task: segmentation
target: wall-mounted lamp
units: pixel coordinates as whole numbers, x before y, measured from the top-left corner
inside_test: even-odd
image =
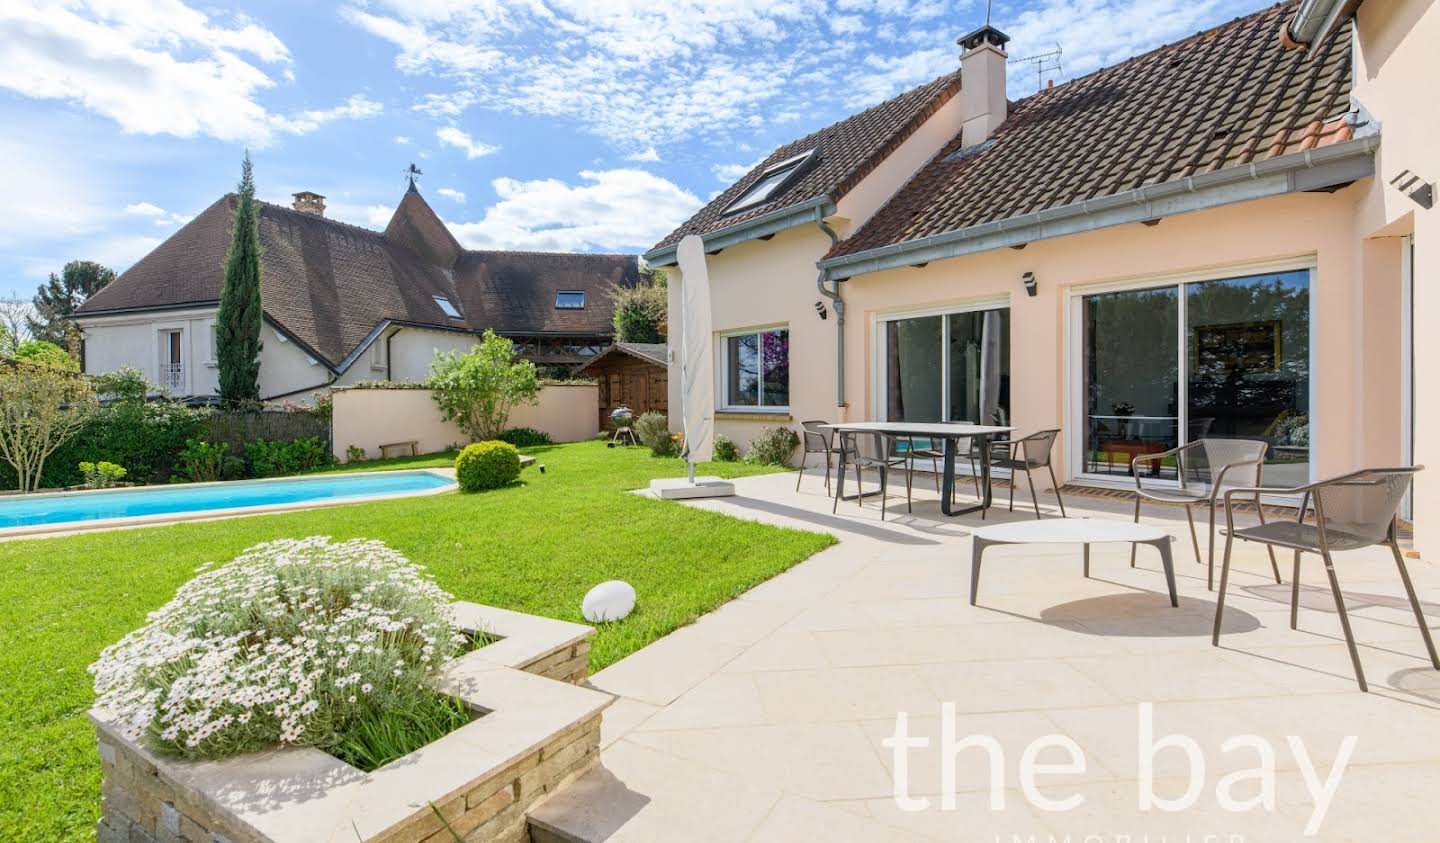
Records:
[[[1433,184],[1424,181],[1421,177],[1409,170],[1402,170],[1402,172],[1389,182],[1423,208],[1429,210],[1434,204],[1435,199]]]
[[[1037,294],[1037,290],[1038,284],[1033,272],[1025,272],[1022,276],[1022,282],[1028,296],[1034,298]]]
[[[828,319],[828,311],[823,301],[816,301],[814,305],[816,311],[822,321]]]

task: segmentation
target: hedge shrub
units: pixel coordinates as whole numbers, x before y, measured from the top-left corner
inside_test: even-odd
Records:
[[[633,429],[641,444],[648,446],[654,456],[676,456],[679,452],[679,446],[668,426],[668,419],[660,413],[650,412],[642,415],[634,422]]]
[[[533,428],[522,427],[508,429],[498,436],[499,441],[506,442],[520,448],[542,446],[553,444],[549,434]]]
[[[201,437],[205,420],[213,411],[170,402],[119,401],[102,407],[82,429],[47,459],[40,487],[49,488],[81,485],[84,481],[78,463],[105,461],[126,466],[129,480],[139,483],[166,483],[174,472],[178,455],[184,448],[187,439]],[[7,464],[0,462],[0,488],[15,489],[18,485],[14,470]]]
[[[720,434],[715,437],[713,447],[713,460],[721,462],[732,462],[740,460],[739,447],[727,436]]]
[[[798,435],[791,428],[780,426],[765,426],[751,442],[749,453],[745,459],[749,462],[767,465],[787,466],[791,456],[800,443]]]
[[[518,479],[521,469],[518,448],[508,443],[496,440],[472,444],[463,449],[457,458],[455,466],[458,484],[463,491],[474,492],[498,488],[508,485]]]

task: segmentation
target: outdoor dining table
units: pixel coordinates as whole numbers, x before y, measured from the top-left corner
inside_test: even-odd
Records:
[[[824,427],[837,433],[869,433],[888,438],[916,437],[941,440],[943,444],[943,456],[941,510],[946,516],[957,516],[987,509],[992,501],[991,476],[991,449],[988,444],[992,438],[1013,431],[1014,427],[954,423],[885,422],[828,423]],[[952,507],[952,498],[957,441],[961,439],[976,439],[981,441],[980,456],[982,499],[977,505],[956,509]],[[835,494],[846,501],[856,496],[845,496],[843,491],[846,461],[846,449],[842,447],[838,449],[838,478]]]

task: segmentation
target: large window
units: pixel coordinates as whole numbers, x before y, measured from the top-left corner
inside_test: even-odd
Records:
[[[789,407],[789,344],[788,329],[781,328],[725,335],[723,339],[725,386],[724,405],[733,408],[757,408],[779,410]]]
[[[956,312],[891,318],[882,322],[883,414],[887,421],[1002,423],[1009,415],[1009,309],[993,307]]]
[[[1296,270],[1084,295],[1080,302],[1083,434],[1082,471],[1091,474],[1127,474],[1134,456],[1156,453],[1205,437],[1254,439],[1269,442],[1265,480],[1281,484],[1305,482],[1309,473],[1309,270]],[[1175,466],[1167,460],[1149,471],[1154,476],[1173,479]]]

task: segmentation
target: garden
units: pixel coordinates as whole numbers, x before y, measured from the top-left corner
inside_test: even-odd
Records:
[[[460,599],[578,623],[585,592],[600,582],[617,578],[633,585],[640,596],[633,614],[621,621],[600,625],[590,651],[590,670],[600,670],[813,554],[833,541],[822,535],[780,529],[628,494],[656,477],[679,476],[685,467],[676,457],[656,458],[644,449],[609,449],[597,441],[520,449],[546,466],[544,475],[529,469],[519,482],[478,494],[456,493],[255,517],[0,543],[0,670],[7,678],[0,700],[0,838],[11,840],[90,840],[99,811],[100,766],[87,709],[94,703],[93,676],[86,671],[104,649],[140,626],[204,566],[224,564],[261,542],[327,535],[333,540],[376,539],[426,569],[438,587]],[[329,467],[328,471],[455,466],[455,452]],[[776,469],[751,462],[716,462],[703,467],[709,473],[733,478]]]

